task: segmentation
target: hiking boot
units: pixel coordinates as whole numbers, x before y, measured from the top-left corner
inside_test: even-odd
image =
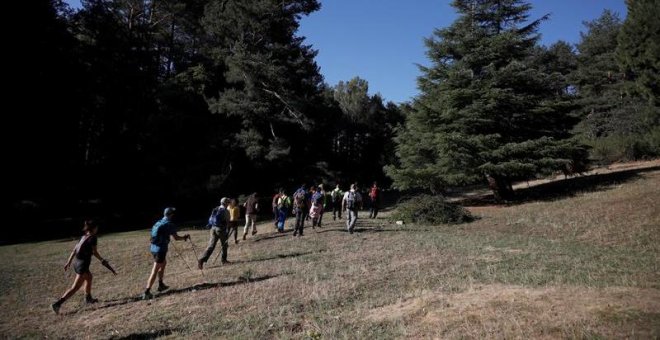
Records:
[[[298,232],[296,231],[294,231],[293,235],[294,237],[297,236]]]
[[[354,233],[353,229],[349,229],[349,234],[353,234]]]
[[[157,289],[159,292],[164,291],[170,288],[170,287],[163,283],[160,283]]]
[[[227,265],[231,264],[230,261],[226,260],[222,260],[221,263],[223,265]]]
[[[198,260],[198,268],[199,270],[203,270],[203,268],[204,262],[202,260]]]
[[[51,303],[51,308],[55,314],[59,314],[60,306],[61,308],[61,304],[59,301],[52,304]]]
[[[252,233],[253,236],[257,234],[257,230],[253,230]]]
[[[247,240],[246,239],[247,234],[243,234],[243,240]]]
[[[86,296],[85,299],[85,303],[88,304],[93,304],[98,302],[99,300],[94,298],[90,296]]]
[[[151,292],[147,291],[146,291],[142,294],[141,299],[144,300],[148,300],[153,299],[153,296]]]
[[[238,239],[235,239],[235,244],[238,244],[239,243]]]

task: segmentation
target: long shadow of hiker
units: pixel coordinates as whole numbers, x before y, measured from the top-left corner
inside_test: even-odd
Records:
[[[279,259],[290,258],[312,254],[315,253],[310,251],[308,252],[297,252],[286,254],[279,254],[272,256],[263,258],[259,258],[247,260],[240,260],[232,261],[233,264],[244,263],[259,262],[272,260]],[[209,269],[214,268],[220,267],[222,266],[210,266]]]
[[[172,289],[157,295],[156,298],[196,291],[205,290],[213,288],[234,286],[237,285],[253,283],[268,280],[280,276],[281,274],[276,275],[266,275],[264,276],[251,278],[241,277],[237,281],[225,282],[207,283],[197,284],[186,288]],[[135,302],[142,301],[141,296],[135,296],[133,297],[104,301],[108,303],[92,310],[104,309],[107,308],[124,305]]]

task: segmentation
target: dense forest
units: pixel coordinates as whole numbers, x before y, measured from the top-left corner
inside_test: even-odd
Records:
[[[629,1],[626,20],[607,10],[595,21],[585,22],[580,42],[576,46],[560,41],[550,46],[540,46],[538,29],[549,17],[529,18],[530,4],[519,0],[454,0],[453,4],[460,16],[451,26],[438,29],[426,41],[431,66],[421,68],[418,97],[408,103],[388,103],[378,94],[370,95],[369,82],[358,77],[327,85],[314,58],[318,52],[298,34],[300,18],[322,8],[318,0],[83,0],[81,9],[73,9],[61,0],[31,0],[18,3],[22,13],[30,13],[31,29],[20,31],[18,47],[10,52],[16,76],[10,94],[12,141],[8,171],[10,219],[35,230],[78,228],[80,219],[89,216],[103,218],[111,228],[146,226],[166,204],[178,206],[184,219],[201,219],[220,196],[237,196],[255,191],[266,197],[280,187],[290,190],[301,184],[367,183],[376,180],[387,188],[425,190],[440,195],[447,187],[478,183],[489,184],[502,200],[512,195],[511,182],[563,171],[572,174],[586,169],[590,162],[609,162],[660,156],[660,106],[658,82],[660,30],[658,1]],[[6,239],[15,239],[24,232],[13,230]]]

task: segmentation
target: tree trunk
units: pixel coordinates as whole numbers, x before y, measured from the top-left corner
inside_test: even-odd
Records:
[[[501,202],[511,200],[514,196],[514,192],[512,186],[511,181],[506,178],[498,176],[491,175],[487,175],[488,184],[490,189],[493,191],[494,197],[497,202]]]

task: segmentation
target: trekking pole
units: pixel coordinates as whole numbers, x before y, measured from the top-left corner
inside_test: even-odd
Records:
[[[194,244],[194,243],[191,238],[187,239],[190,241],[191,247],[193,251],[195,258],[199,260],[199,257],[197,255],[196,248]],[[201,272],[203,277],[205,278],[205,276],[203,270],[204,269],[200,269]]]
[[[189,265],[185,259],[179,251],[174,242],[172,242],[173,247],[177,255],[184,263],[188,269],[192,272],[193,272],[192,268]]]

